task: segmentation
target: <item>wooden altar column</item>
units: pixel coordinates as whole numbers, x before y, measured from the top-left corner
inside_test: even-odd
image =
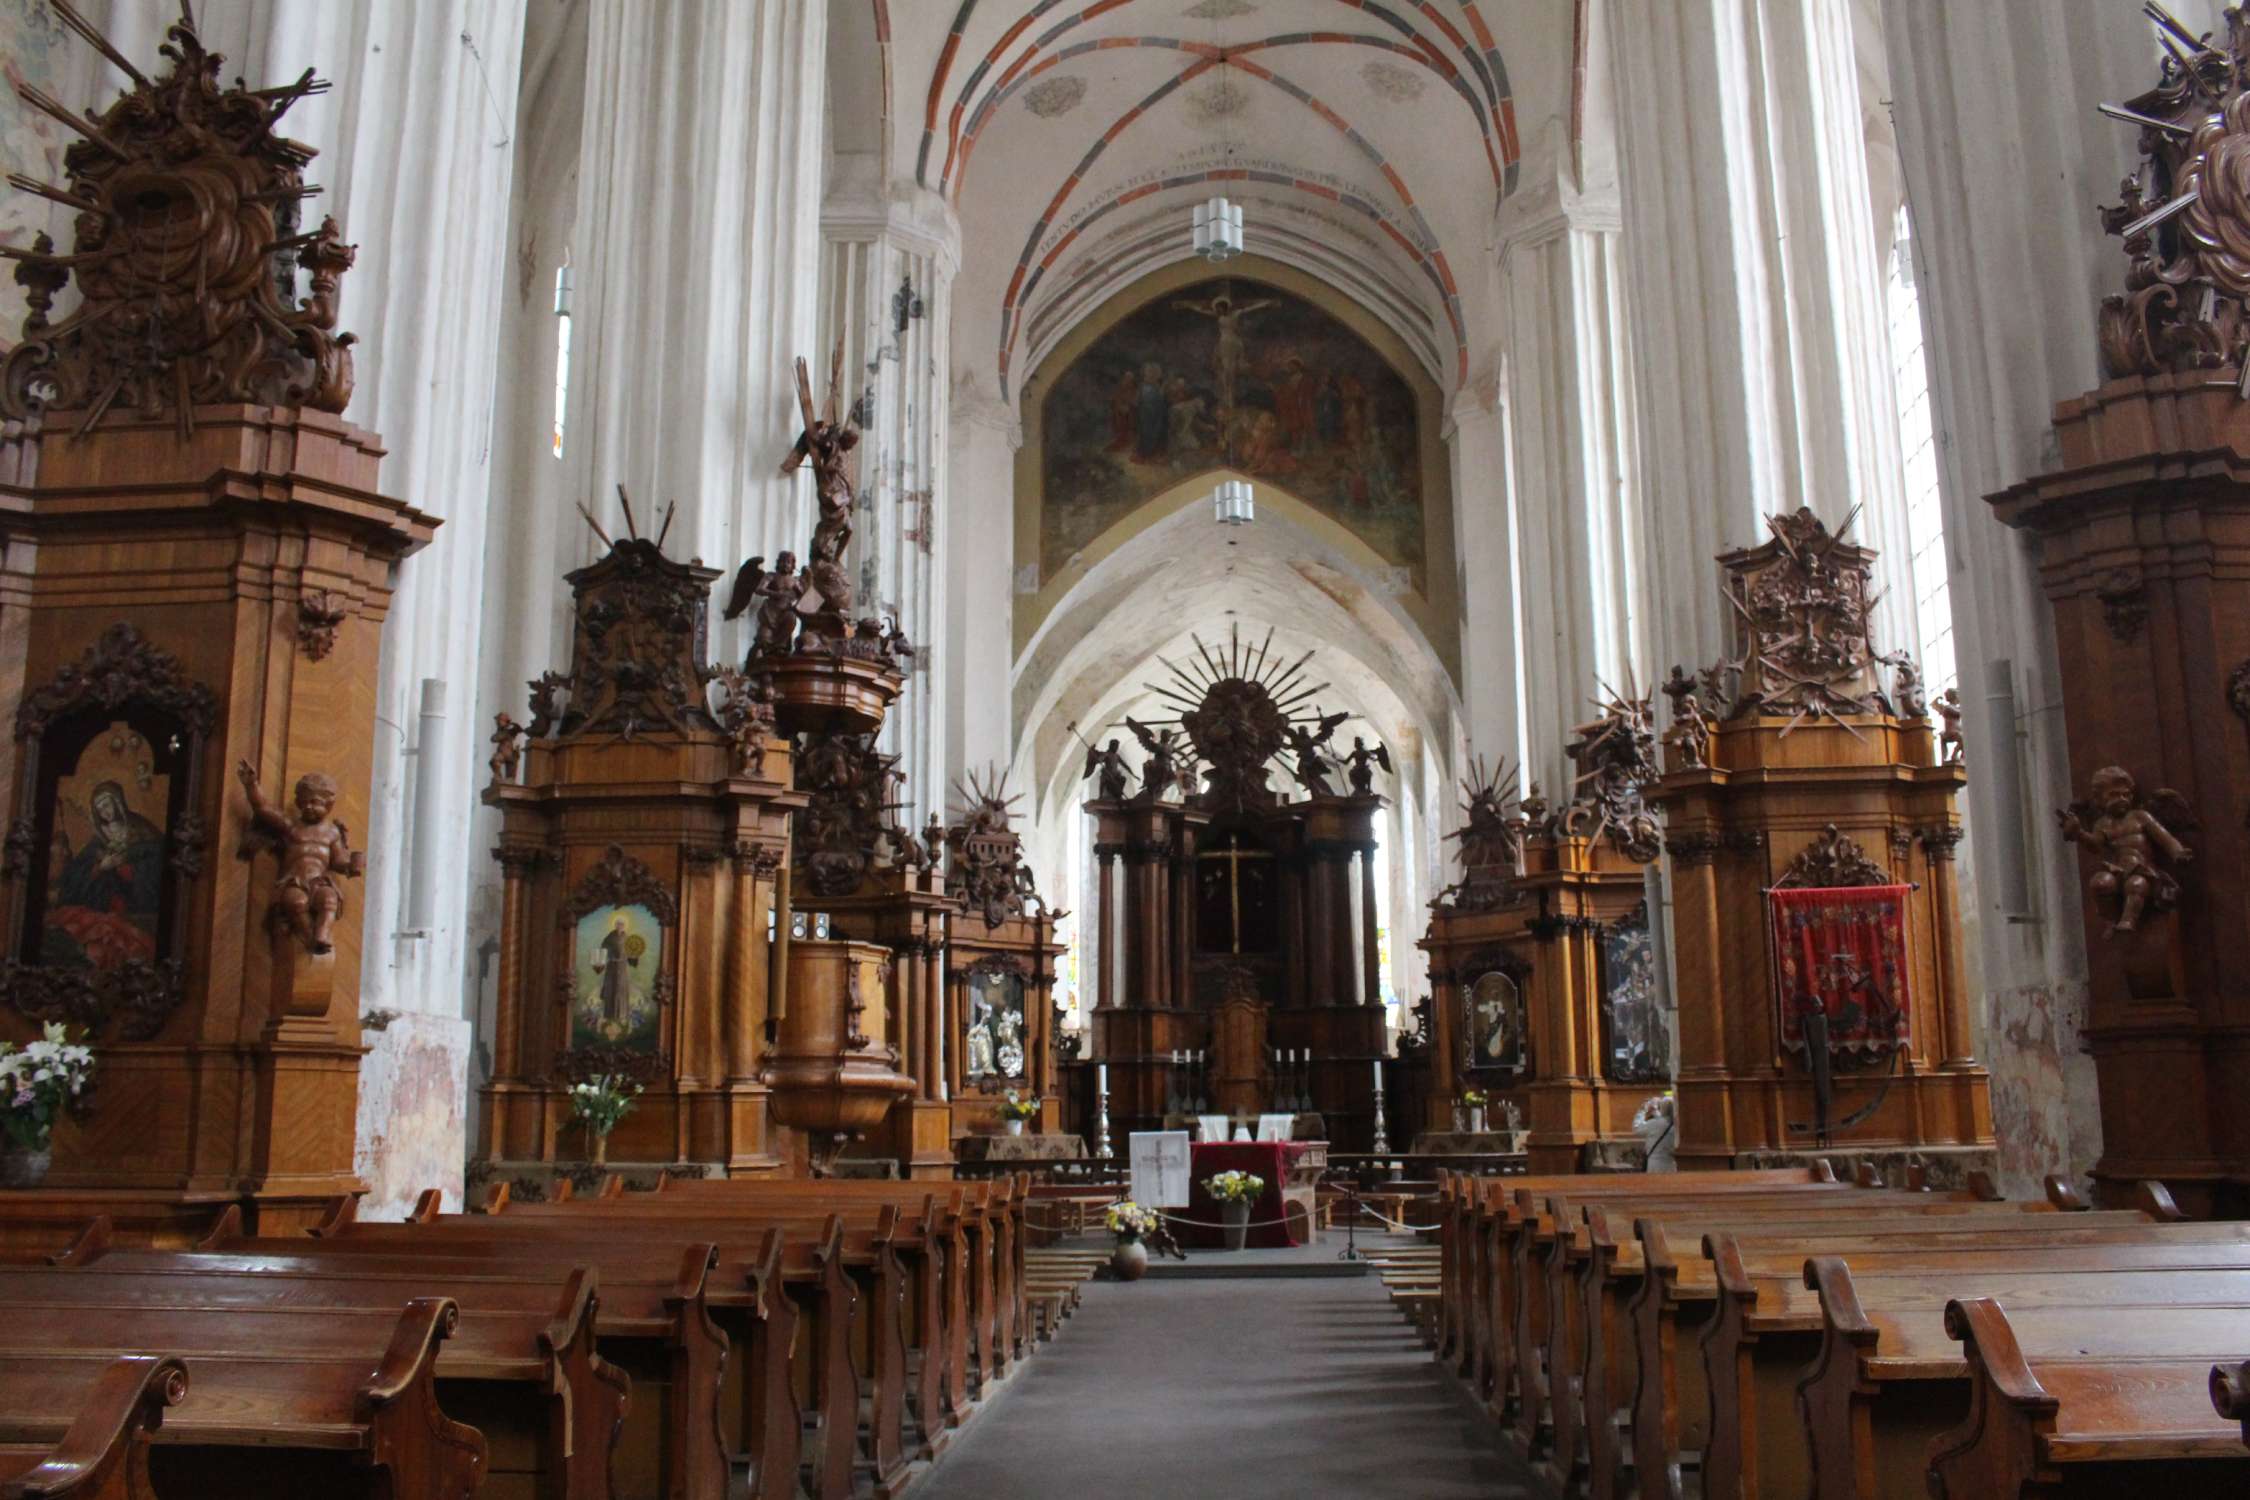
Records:
[[[2055,407],[2061,466],[1987,498],[2001,521],[2033,536],[2062,664],[2061,682],[2072,799],[2089,797],[2095,772],[2116,766],[2134,778],[2134,806],[2156,818],[2193,856],[2185,862],[2150,856],[2177,887],[2176,900],[2152,899],[2135,930],[2110,931],[2122,912],[2091,887],[2104,855],[2091,842],[2069,852],[2081,885],[2090,992],[2085,1040],[2098,1076],[2103,1153],[2093,1170],[2097,1196],[2110,1207],[2125,1202],[2139,1178],[2161,1179],[2189,1214],[2250,1213],[2250,1114],[2241,1080],[2250,1075],[2250,984],[2233,948],[2250,882],[2250,829],[2242,815],[2244,786],[2250,786],[2250,413],[2234,368],[2120,378]],[[2231,236],[2240,225],[2230,208],[2220,226]]]
[[[1381,974],[1381,956],[1377,939],[1379,906],[1374,874],[1374,852],[1371,846],[1359,851],[1358,858],[1361,875],[1361,908],[1359,928],[1362,933],[1363,1003],[1381,1008],[1382,1003]]]
[[[1107,843],[1097,843],[1095,850],[1098,870],[1098,898],[1095,916],[1098,935],[1096,949],[1101,971],[1096,977],[1097,1010],[1110,1010],[1117,1004],[1115,974],[1122,955],[1122,924],[1116,917],[1115,874],[1118,846]]]
[[[1716,862],[1722,839],[1713,831],[1692,828],[1673,832],[1665,841],[1671,864],[1675,917],[1670,935],[1678,1000],[1680,1059],[1676,1089],[1676,1159],[1684,1169],[1695,1165],[1729,1166],[1735,1146],[1728,1098],[1725,1030],[1724,983],[1718,943],[1721,910]]]

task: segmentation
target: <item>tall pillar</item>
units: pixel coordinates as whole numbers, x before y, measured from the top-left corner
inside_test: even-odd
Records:
[[[990,701],[995,685],[1013,681],[1012,603],[1014,594],[1014,463],[1024,435],[1011,406],[965,376],[952,392],[952,446],[947,473],[948,492],[940,501],[948,512],[938,531],[946,581],[944,647],[937,655],[930,692],[954,702]],[[958,769],[1011,764],[1010,715],[1002,711],[954,715],[946,721],[947,765]]]
[[[1638,429],[1615,186],[1593,195],[1573,190],[1558,168],[1530,191],[1511,195],[1501,211],[1499,269],[1507,321],[1501,399],[1510,449],[1508,476],[1525,573],[1543,582],[1522,594],[1523,638],[1541,645],[1521,659],[1528,743],[1543,760],[1556,756],[1600,679],[1623,691],[1629,675],[1646,687],[1651,667],[1642,637]]]
[[[1625,258],[1639,381],[1647,547],[1659,615],[1650,632],[1676,658],[1708,663],[1727,647],[1726,614],[1709,575],[1714,555],[1764,538],[1763,516],[1809,506],[1834,527],[1854,505],[1863,508],[1854,538],[1880,550],[1878,631],[1886,647],[1917,651],[1884,286],[1869,218],[1870,197],[1851,0],[1613,0],[1607,39],[1616,59]]]
[[[679,504],[667,550],[730,569],[745,556],[805,550],[814,519],[808,470],[784,478],[779,469],[802,425],[792,361],[805,356],[823,400],[828,362],[817,341],[828,5],[822,0],[764,0],[758,5],[705,4],[698,0],[589,0],[573,258],[573,351],[564,464],[573,488],[608,528],[624,524],[615,493],[620,482],[633,494],[639,526],[653,533],[666,503]],[[591,560],[599,545],[574,510],[562,510],[526,538],[553,572]],[[715,658],[740,656],[748,631],[738,622],[730,644],[713,648]],[[566,602],[556,590],[552,621],[559,629]]]
[[[945,615],[945,571],[938,566],[942,503],[948,495],[951,297],[961,249],[959,222],[941,196],[917,188],[892,189],[880,160],[863,152],[838,156],[820,218],[824,246],[821,351],[843,341],[848,401],[858,401],[864,431],[857,452],[860,513],[852,549],[863,613],[892,615],[918,650],[910,668],[917,681],[884,720],[882,748],[900,755],[916,820],[929,813],[946,816],[949,778],[969,768],[946,763],[948,696],[931,670]]]
[[[2086,1174],[2103,1151],[2093,1065],[2081,1042],[2089,997],[2077,860],[2047,817],[2022,813],[2071,801],[2058,654],[2029,538],[1997,523],[1982,499],[2047,468],[2054,403],[2100,382],[2093,310],[2117,285],[2123,259],[2090,207],[2116,201],[2116,184],[2137,168],[2136,130],[2096,115],[2095,102],[2128,98],[2147,88],[2155,46],[2137,6],[2063,5],[2040,17],[2035,32],[2014,6],[1956,6],[1940,0],[1886,0],[1882,8],[1902,173],[1913,222],[1947,548],[1957,585],[1952,594],[1960,662],[2008,663],[2009,694],[1963,679],[1969,786],[1961,860],[1964,925],[1991,1029],[1984,1039],[2005,1192],[2033,1193],[2046,1173]],[[2179,9],[2190,26],[2215,23]]]
[[[1361,880],[1361,898],[1356,926],[1360,934],[1362,971],[1361,1004],[1380,1008],[1382,1002],[1380,963],[1380,948],[1377,938],[1379,911],[1374,873],[1374,848],[1369,846],[1359,849],[1357,857]]]
[[[1508,442],[1500,407],[1498,353],[1494,353],[1451,400],[1446,431],[1455,500],[1456,554],[1469,585],[1462,597],[1462,646],[1464,701],[1470,753],[1490,759],[1523,763],[1529,744],[1523,694],[1520,550],[1517,544],[1516,492],[1508,477]]]
[[[1116,1005],[1115,967],[1122,946],[1118,938],[1115,894],[1115,870],[1117,851],[1113,846],[1099,845],[1095,851],[1098,864],[1098,895],[1096,917],[1101,937],[1094,950],[1100,971],[1096,977],[1096,1008],[1107,1011]]]

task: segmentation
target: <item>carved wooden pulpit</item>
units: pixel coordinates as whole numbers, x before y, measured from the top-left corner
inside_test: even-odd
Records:
[[[355,255],[332,220],[299,231],[308,148],[277,133],[275,120],[320,83],[311,76],[272,91],[220,86],[220,65],[183,18],[169,32],[168,62],[87,121],[27,87],[25,98],[82,137],[64,152],[67,187],[40,190],[79,207],[72,255],[4,247],[30,297],[23,338],[0,365],[0,531],[6,599],[0,631],[0,699],[13,713],[0,753],[8,812],[0,875],[0,1035],[17,1040],[58,1019],[93,1040],[102,1067],[94,1109],[58,1131],[48,1196],[58,1210],[199,1223],[221,1202],[245,1201],[261,1231],[287,1232],[311,1221],[329,1195],[353,1191],[363,905],[353,830],[367,829],[374,689],[394,568],[430,539],[436,520],[380,489],[381,439],[341,420],[352,391],[351,336],[336,332],[339,286]],[[52,308],[75,274],[80,301],[57,320]]]

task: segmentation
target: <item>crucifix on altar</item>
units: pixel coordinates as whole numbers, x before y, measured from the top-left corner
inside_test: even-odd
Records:
[[[1367,1149],[1374,1137],[1374,1079],[1386,1049],[1376,943],[1375,818],[1384,801],[1373,788],[1377,751],[1339,757],[1331,741],[1348,714],[1321,712],[1306,681],[1310,653],[1285,666],[1272,653],[1267,643],[1247,646],[1237,633],[1217,649],[1203,646],[1172,682],[1152,686],[1177,717],[1125,722],[1146,753],[1136,784],[1097,755],[1102,795],[1089,802],[1098,867],[1095,913],[1108,955],[1095,979],[1094,1054],[1108,1066],[1112,1130],[1164,1128],[1183,1068],[1195,1070],[1230,1111],[1255,1115],[1286,1105],[1341,1149]],[[1278,762],[1296,788],[1284,792],[1271,773]],[[1274,1050],[1290,1061],[1276,1077]]]

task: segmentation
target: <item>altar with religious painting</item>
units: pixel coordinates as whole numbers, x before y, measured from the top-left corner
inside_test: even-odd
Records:
[[[1095,821],[1096,911],[1106,959],[1093,982],[1095,1056],[1107,1065],[1112,1133],[1159,1128],[1168,1115],[1203,1111],[1250,1116],[1282,1110],[1320,1114],[1339,1149],[1368,1149],[1374,1144],[1376,1079],[1385,1039],[1376,943],[1375,818],[1383,803],[1374,779],[1389,766],[1387,749],[1358,735],[1346,750],[1337,734],[1347,715],[1322,712],[1307,681],[1310,653],[1288,664],[1236,633],[1155,689],[1174,716],[1124,722],[1145,755],[1135,785],[1118,737],[1088,748],[1086,773],[1099,787],[1086,809]]]

